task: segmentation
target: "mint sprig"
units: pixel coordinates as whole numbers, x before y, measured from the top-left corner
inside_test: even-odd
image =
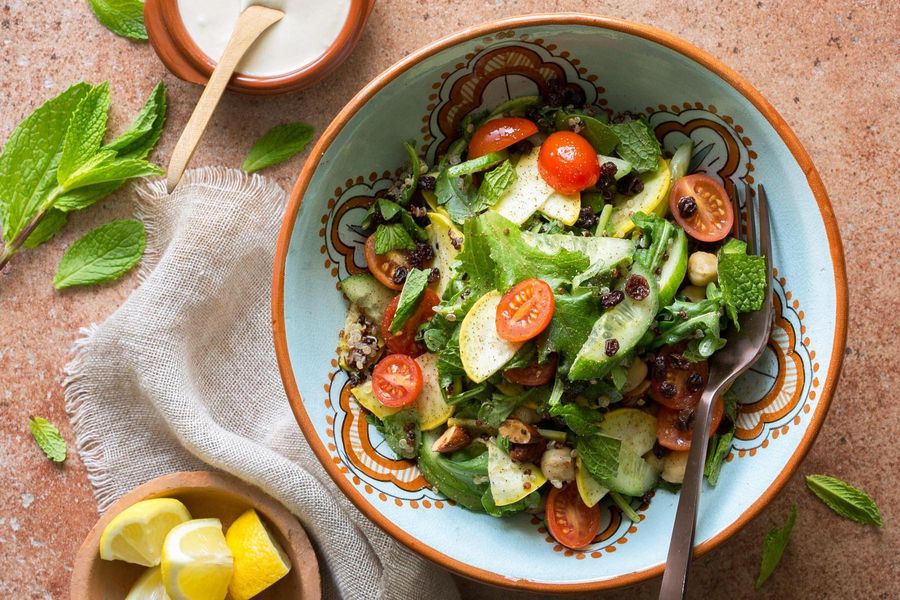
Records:
[[[807,475],[806,482],[808,487],[816,497],[837,514],[858,523],[883,527],[883,520],[879,510],[873,499],[866,493],[851,485],[836,478],[824,475]]]
[[[47,457],[51,460],[55,462],[61,463],[65,461],[67,456],[67,446],[57,427],[46,419],[41,417],[31,417],[29,421],[29,428],[32,435],[38,445]]]
[[[57,289],[102,283],[114,280],[126,273],[137,264],[143,254],[146,242],[144,226],[139,220],[122,220],[112,222],[93,230],[75,242],[67,249],[60,262],[54,280],[54,285]]]
[[[252,147],[245,160],[242,167],[245,172],[252,173],[284,162],[303,151],[312,139],[315,130],[311,125],[301,122],[297,122],[276,126],[263,135]]]
[[[140,0],[89,0],[90,7],[99,21],[112,32],[120,36],[134,40],[147,40],[148,37],[143,18],[144,2]]]
[[[7,141],[0,156],[0,220],[3,245],[0,249],[0,270],[23,248],[33,248],[50,239],[66,222],[65,213],[86,208],[103,198],[131,178],[162,174],[160,167],[144,160],[159,139],[165,119],[165,88],[161,83],[155,88],[136,119],[122,135],[107,146],[102,145],[106,132],[109,107],[109,85],[105,83],[95,86],[79,82],[45,103],[19,124]]]

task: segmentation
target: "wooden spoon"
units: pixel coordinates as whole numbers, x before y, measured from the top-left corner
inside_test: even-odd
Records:
[[[167,189],[170,194],[180,181],[185,170],[237,65],[245,53],[261,34],[272,25],[282,19],[284,15],[282,11],[252,4],[241,13],[225,49],[176,145],[170,160],[167,177]]]

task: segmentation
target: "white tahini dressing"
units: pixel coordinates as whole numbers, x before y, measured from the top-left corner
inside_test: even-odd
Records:
[[[321,56],[337,38],[349,15],[350,0],[178,0],[178,8],[188,33],[200,49],[213,60],[217,60],[222,54],[240,13],[249,5],[258,4],[285,11],[284,18],[264,32],[243,58],[237,69],[241,73],[258,76],[276,76],[296,70],[314,61]]]

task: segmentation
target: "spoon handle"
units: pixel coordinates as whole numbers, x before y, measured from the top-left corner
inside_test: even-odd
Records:
[[[228,43],[174,149],[170,160],[167,177],[167,187],[169,194],[174,190],[181,178],[217,106],[236,67],[247,50],[267,28],[282,19],[284,12],[261,6],[253,5],[244,10],[239,17]]]

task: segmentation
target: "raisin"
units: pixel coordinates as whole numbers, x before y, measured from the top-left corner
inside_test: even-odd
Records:
[[[406,279],[408,272],[406,268],[400,265],[393,273],[392,280],[396,285],[400,285],[404,283]]]
[[[670,452],[670,450],[661,446],[657,440],[654,444],[652,451],[654,455],[658,458],[662,458]]]
[[[624,293],[620,290],[614,290],[602,295],[600,299],[601,306],[605,309],[611,308],[617,305],[624,300]]]
[[[633,174],[628,174],[620,179],[616,184],[617,191],[621,194],[631,196],[640,193],[644,187],[644,183],[640,178]]]
[[[648,281],[643,276],[635,274],[632,274],[626,282],[625,291],[631,298],[637,301],[641,301],[648,297],[650,293],[650,289]]]
[[[675,385],[668,381],[666,381],[660,384],[660,391],[665,397],[669,398],[673,398],[677,393],[677,389]]]
[[[433,283],[438,280],[440,276],[440,272],[439,268],[435,267],[430,270],[428,277],[428,284]]]
[[[694,409],[689,409],[680,410],[675,421],[675,428],[681,431],[689,431],[692,427],[692,423],[694,416]]]
[[[651,365],[652,365],[652,378],[663,379],[667,376],[667,369],[666,360],[663,355],[658,355],[653,358]]]
[[[686,370],[690,368],[690,363],[683,355],[673,352],[668,355],[668,365],[680,370]]]
[[[584,229],[590,229],[596,226],[599,221],[599,219],[590,206],[585,206],[580,209],[578,220],[575,222],[575,226]]]
[[[703,388],[704,384],[703,377],[698,373],[692,373],[687,380],[687,386],[690,392],[694,392],[698,391]]]
[[[428,242],[418,241],[416,244],[416,248],[410,252],[408,261],[411,266],[417,268],[422,268],[434,258],[434,250]]]
[[[435,190],[436,186],[436,177],[432,176],[425,175],[420,177],[417,185],[418,189],[431,191]]]
[[[680,214],[683,218],[688,219],[695,215],[697,211],[697,204],[695,200],[692,196],[683,196],[678,200],[677,205]]]
[[[608,339],[605,344],[605,354],[610,357],[614,356],[619,351],[620,345],[617,339]]]

